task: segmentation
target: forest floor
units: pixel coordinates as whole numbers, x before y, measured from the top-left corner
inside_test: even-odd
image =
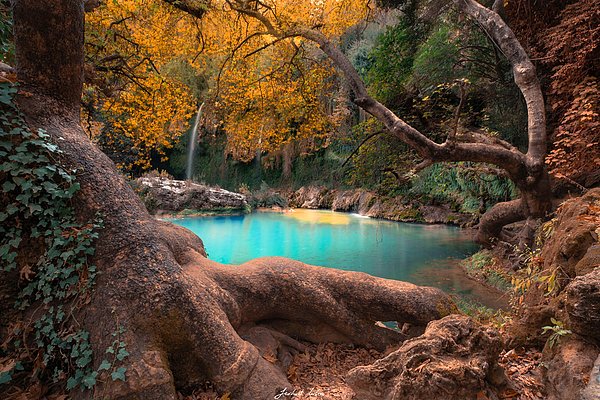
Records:
[[[357,366],[370,364],[386,355],[375,350],[341,344],[326,343],[322,344],[313,344],[305,343],[309,349],[304,353],[298,354],[288,369],[287,374],[292,387],[285,390],[277,400],[358,400],[353,391],[345,382],[345,376],[351,369]],[[502,352],[499,359],[499,363],[506,372],[509,388],[497,394],[498,398],[508,400],[544,400],[541,367],[541,352],[533,350],[521,351],[514,350]],[[187,395],[181,395],[182,400],[230,400],[229,394],[219,396],[209,384]],[[489,400],[482,392],[476,400]]]

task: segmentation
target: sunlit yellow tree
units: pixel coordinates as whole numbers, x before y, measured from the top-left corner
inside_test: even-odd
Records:
[[[123,167],[127,169],[136,168],[146,169],[150,167],[150,156],[153,152],[164,157],[164,150],[169,148],[187,127],[187,123],[196,107],[197,100],[194,96],[194,90],[172,71],[174,63],[189,63],[192,54],[197,54],[201,45],[196,38],[199,28],[195,19],[191,16],[184,14],[168,5],[151,1],[113,1],[105,2],[87,16],[86,39],[88,65],[86,71],[87,84],[84,94],[85,112],[100,111],[106,124],[102,130],[104,141],[109,145],[117,141],[126,142],[134,155]],[[97,128],[91,135],[99,134]]]
[[[225,1],[219,5],[236,23],[234,30],[241,33],[239,42],[230,51],[230,58],[225,62],[220,87],[225,130],[228,136],[227,152],[237,159],[247,161],[253,158],[257,151],[274,152],[293,142],[298,143],[300,152],[310,152],[327,145],[329,137],[336,129],[341,121],[334,116],[335,71],[330,61],[320,53],[312,42],[298,36],[291,38],[277,38],[266,32],[263,25],[255,19],[240,17],[235,3]],[[264,3],[280,23],[288,25],[309,23],[319,27],[328,35],[335,38],[367,15],[368,8],[364,2],[353,0],[332,1],[316,0],[300,1],[279,0]]]
[[[231,61],[223,76],[219,98],[224,119],[224,128],[228,138],[226,151],[236,159],[248,161],[254,158],[256,151],[269,152],[277,151],[291,141],[301,143],[303,151],[310,152],[326,144],[328,135],[335,127],[327,111],[328,101],[327,96],[333,83],[329,78],[333,71],[327,62],[319,63],[300,57],[306,50],[289,46],[274,47],[247,58],[240,57]]]
[[[152,150],[162,156],[189,126],[192,114],[201,102],[211,103],[208,109],[227,136],[226,153],[237,160],[250,161],[257,152],[275,152],[292,142],[299,143],[301,152],[311,152],[327,144],[327,139],[339,122],[331,116],[334,105],[331,99],[336,83],[331,63],[319,53],[311,42],[300,38],[282,41],[264,33],[259,21],[241,17],[230,3],[216,1],[202,19],[178,9],[184,3],[143,0],[126,0],[104,3],[87,16],[87,87],[84,98],[88,114],[100,110],[106,125],[100,130],[97,123],[91,133],[102,131],[104,141],[121,141],[121,147],[131,148],[135,156],[122,167],[148,169]],[[271,2],[270,6],[283,11],[277,16],[290,24],[309,21],[334,37],[364,17],[368,8],[356,1],[284,1]],[[195,79],[186,79],[190,76],[202,76],[203,89],[199,91]]]

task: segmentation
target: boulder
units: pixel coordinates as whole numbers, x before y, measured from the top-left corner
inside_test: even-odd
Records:
[[[535,260],[541,267],[538,277],[556,276],[557,285],[549,297],[546,284],[531,285],[519,310],[518,317],[510,326],[513,344],[542,344],[547,338],[539,334],[544,326],[551,325],[550,318],[554,317],[564,322],[567,328],[589,340],[600,342],[600,266],[600,246],[598,242],[598,233],[600,225],[600,187],[588,191],[585,195],[564,201],[556,212],[556,218],[550,223],[541,225],[540,234],[549,236]]]
[[[211,187],[187,181],[174,180],[162,177],[143,177],[136,180],[141,196],[150,212],[155,213],[165,212],[174,213],[180,212],[186,210],[191,210],[201,212],[210,212],[245,211],[248,207],[246,196],[219,188]]]
[[[321,186],[305,186],[292,193],[289,197],[289,206],[294,207],[312,209],[329,209],[336,211],[354,212],[366,216],[402,222],[423,222],[435,224],[450,224],[462,226],[472,226],[476,221],[476,216],[455,212],[447,206],[419,205],[407,204],[406,200],[400,196],[394,197],[382,197],[373,192],[362,189],[355,189],[343,190],[331,189]]]
[[[593,367],[589,378],[589,382],[587,386],[584,390],[582,394],[582,400],[600,400],[600,354],[596,360]]]
[[[360,214],[364,214],[368,211],[376,195],[363,189],[354,189],[352,190],[340,191],[335,193],[331,209],[334,211],[341,211],[356,212]]]
[[[566,337],[549,353],[545,351],[545,355],[547,368],[546,377],[546,388],[548,400],[581,400],[583,395],[582,391],[587,387],[590,376],[590,372],[598,355],[598,347],[575,336],[576,337]],[[600,392],[596,394],[595,400],[600,399]]]
[[[593,340],[600,342],[600,267],[596,267],[593,271],[585,275],[577,277],[570,282],[565,289],[565,301],[564,299],[565,310],[568,316],[568,325],[572,331]]]
[[[293,207],[312,209],[330,209],[333,201],[331,193],[331,190],[321,186],[304,186],[299,189],[290,196],[289,205]]]
[[[581,197],[568,200],[561,205],[557,211],[557,216],[554,223],[554,231],[552,235],[544,245],[540,256],[544,263],[544,269],[559,268],[571,278],[588,273],[595,267],[600,266],[600,257],[598,253],[598,230],[600,223],[600,188],[591,190]]]

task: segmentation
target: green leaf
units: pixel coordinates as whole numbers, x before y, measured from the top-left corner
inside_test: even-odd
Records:
[[[108,360],[104,359],[98,368],[98,371],[109,370],[112,366],[112,365]]]
[[[34,214],[34,212],[41,212],[43,210],[41,206],[37,204],[29,204],[29,207],[28,205],[31,214]]]
[[[12,371],[8,371],[0,373],[0,385],[6,383],[10,382],[12,379]]]
[[[5,181],[2,186],[3,191],[6,192],[12,191],[16,186],[13,182],[7,181]]]
[[[124,348],[120,348],[117,354],[116,358],[120,361],[124,360],[129,354]]]
[[[87,356],[82,357],[78,358],[76,363],[78,367],[82,368],[88,365],[91,361],[91,357]]]
[[[4,92],[0,92],[0,102],[7,105],[12,105],[12,96]]]
[[[125,381],[125,373],[127,369],[124,367],[120,367],[110,375],[112,379],[114,381],[118,380]]]
[[[95,370],[94,372],[93,372],[82,379],[82,382],[84,386],[88,389],[92,388],[96,383],[96,378],[98,374]]]
[[[77,386],[78,384],[78,380],[73,377],[70,377],[67,382],[66,388],[67,390],[71,390]]]

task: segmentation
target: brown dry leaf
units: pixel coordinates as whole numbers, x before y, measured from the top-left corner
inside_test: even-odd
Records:
[[[35,274],[32,270],[29,264],[25,264],[20,270],[19,273],[19,277],[21,280],[30,281],[31,279]]]
[[[12,370],[16,364],[16,360],[14,359],[4,359],[0,364],[0,373],[2,373],[7,372]]]
[[[519,356],[518,356],[514,350],[510,350],[502,357],[512,359],[518,359]]]
[[[40,382],[36,382],[28,388],[27,393],[29,398],[32,399],[38,399],[42,398],[42,396],[47,390]]]
[[[274,364],[278,361],[277,360],[273,355],[269,354],[266,354],[262,355],[262,357],[269,362],[273,364]]]
[[[0,82],[5,82],[14,83],[17,81],[17,77],[16,74],[12,73],[0,73]]]
[[[482,391],[481,391],[477,393],[477,400],[489,400],[489,399],[486,394]]]
[[[223,394],[220,399],[221,400],[231,400],[230,393],[228,392],[224,394]]]
[[[424,368],[429,364],[431,360],[429,359],[427,360],[425,360],[422,364],[415,368],[415,371],[419,373],[421,373]]]
[[[502,399],[511,399],[518,396],[518,392],[513,389],[509,389],[511,388],[505,390],[498,396]]]
[[[290,381],[294,381],[295,380],[299,377],[297,375],[297,371],[298,367],[296,365],[292,364],[288,369],[287,374],[287,376]]]

